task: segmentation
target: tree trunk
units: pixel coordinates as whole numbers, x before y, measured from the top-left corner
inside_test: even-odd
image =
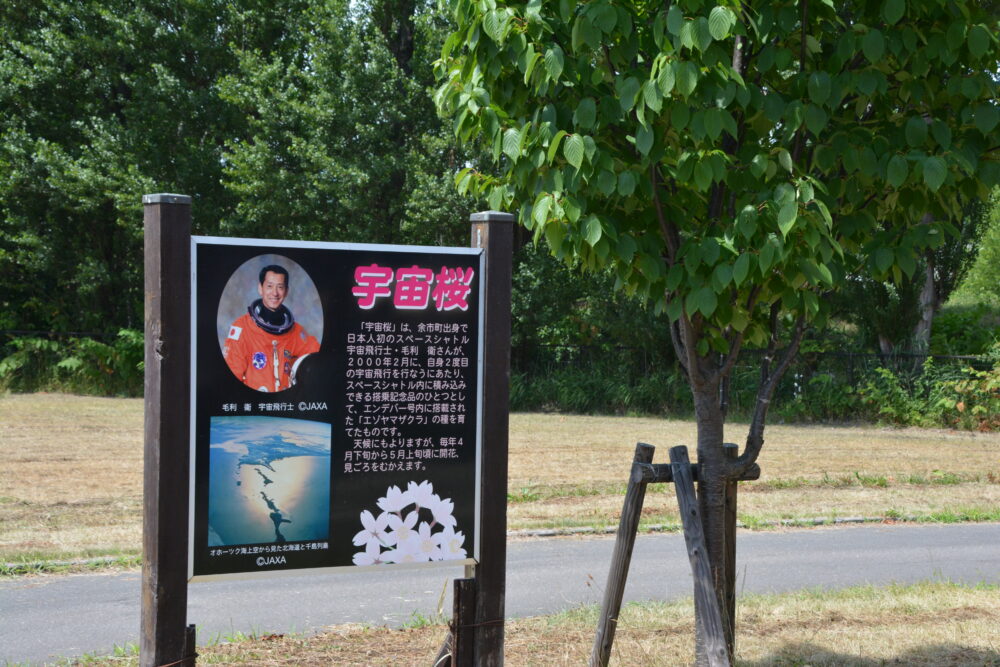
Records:
[[[726,516],[727,460],[723,446],[724,418],[719,403],[717,388],[710,386],[695,390],[695,407],[697,423],[697,450],[699,470],[698,489],[698,500],[714,585],[722,614],[727,646],[730,650],[734,646],[735,620],[729,613],[730,607],[726,602]],[[699,641],[697,661],[699,665],[706,664],[707,657]]]
[[[930,339],[933,319],[938,307],[937,291],[934,276],[934,266],[930,258],[926,259],[924,273],[924,282],[918,298],[918,305],[920,318],[913,332],[911,350],[915,353],[927,353],[930,348]]]

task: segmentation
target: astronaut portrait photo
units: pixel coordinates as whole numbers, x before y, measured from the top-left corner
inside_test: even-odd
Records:
[[[231,276],[221,296],[216,325],[223,357],[234,376],[245,385],[260,392],[281,392],[294,385],[298,371],[306,357],[319,351],[323,332],[323,315],[319,295],[311,278],[296,262],[277,254],[265,254],[253,258],[242,264]]]

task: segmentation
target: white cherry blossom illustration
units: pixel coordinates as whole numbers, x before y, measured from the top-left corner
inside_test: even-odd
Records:
[[[464,534],[456,529],[457,522],[453,514],[455,505],[450,498],[442,498],[434,492],[432,483],[426,480],[408,482],[405,492],[397,485],[389,486],[384,496],[375,503],[381,511],[377,516],[367,509],[359,514],[362,529],[352,538],[355,546],[364,546],[364,551],[353,554],[353,560],[356,565],[368,565],[386,563],[411,563],[463,559],[467,557]]]
[[[364,510],[360,516],[363,529],[354,536],[353,541],[355,546],[367,545],[368,543],[373,542],[385,546],[391,546],[395,544],[397,537],[395,533],[387,532],[390,522],[391,515],[384,513],[375,518],[370,511]]]

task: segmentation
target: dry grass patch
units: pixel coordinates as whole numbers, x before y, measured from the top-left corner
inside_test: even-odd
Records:
[[[995,631],[1000,623],[1000,589],[994,586],[968,588],[944,582],[882,588],[865,587],[836,592],[810,592],[763,596],[745,596],[739,600],[737,665],[744,667],[799,666],[823,667],[904,665],[918,667],[1000,665],[1000,638]],[[340,626],[314,637],[273,636],[201,648],[199,664],[392,666],[429,665],[447,631],[444,625],[435,625],[401,630]],[[693,605],[688,602],[628,604],[621,614],[611,664],[674,667],[693,663]],[[505,635],[505,660],[508,665],[549,667],[587,664],[596,626],[597,608],[587,607],[551,616],[508,620]],[[134,664],[135,657],[115,660],[89,660],[87,664]]]
[[[72,557],[116,553],[137,553],[141,547],[142,456],[143,403],[138,399],[109,399],[56,394],[0,396],[0,562],[49,557]]]
[[[929,478],[938,470],[979,477],[992,471],[1000,479],[1000,434],[913,428],[894,429],[869,426],[805,426],[769,425],[765,431],[766,442],[759,459],[763,480],[798,478],[812,480],[843,476],[925,475]],[[512,491],[538,484],[550,485],[592,483],[625,484],[637,441],[657,446],[654,462],[667,462],[669,447],[686,444],[693,453],[696,440],[695,423],[687,421],[623,417],[591,417],[532,413],[511,415],[510,487]],[[747,424],[735,423],[726,425],[726,441],[741,443],[745,440]]]
[[[82,557],[106,554],[138,554],[141,542],[142,400],[110,399],[56,394],[0,395],[0,562]],[[762,480],[741,485],[740,512],[750,526],[769,520],[855,516],[937,516],[952,513],[1000,521],[1000,434],[918,429],[890,429],[862,426],[800,426],[770,425],[761,458]],[[540,414],[513,414],[510,435],[510,529],[585,527],[600,529],[616,525],[636,441],[657,445],[656,462],[666,461],[669,446],[695,443],[695,427],[692,422],[648,418],[598,417]],[[647,493],[643,522],[647,524],[676,524],[676,504],[672,489],[654,484]],[[741,443],[747,425],[728,425],[726,439]]]

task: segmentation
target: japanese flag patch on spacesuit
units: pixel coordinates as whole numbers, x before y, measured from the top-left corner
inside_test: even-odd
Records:
[[[227,339],[239,340],[242,331],[242,327],[231,326]]]

